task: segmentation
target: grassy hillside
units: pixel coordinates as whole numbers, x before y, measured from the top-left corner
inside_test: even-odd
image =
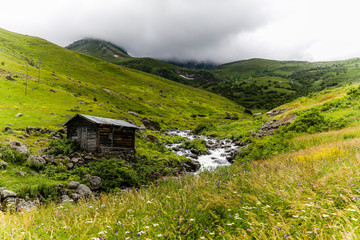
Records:
[[[165,127],[189,127],[197,121],[196,115],[202,115],[205,120],[213,120],[224,115],[226,111],[242,114],[243,108],[232,102],[217,95],[189,87],[152,75],[111,64],[89,56],[64,49],[39,38],[25,36],[9,32],[4,30],[0,30],[0,42],[1,46],[0,59],[0,90],[2,103],[0,109],[0,123],[4,126],[8,123],[12,123],[16,127],[24,127],[28,125],[59,126],[77,112],[132,120],[139,124],[139,119],[128,113],[130,111],[135,112],[142,117],[147,117],[160,122]],[[29,76],[26,95],[25,96],[27,67]],[[24,117],[18,118],[13,116],[19,112],[23,113]]]

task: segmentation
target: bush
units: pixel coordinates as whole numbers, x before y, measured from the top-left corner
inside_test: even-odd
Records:
[[[202,134],[207,131],[210,131],[215,129],[215,126],[213,124],[209,123],[208,123],[202,122],[204,123],[200,123],[196,128],[192,130],[192,133],[197,134]]]
[[[51,150],[48,151],[48,154],[56,155],[60,154],[67,155],[78,150],[79,150],[79,145],[76,143],[66,138],[65,139],[53,140],[50,142],[49,147],[51,147]]]
[[[287,127],[284,128],[285,131],[292,131],[300,133],[301,132],[306,132],[310,133],[321,132],[322,130],[326,130],[329,128],[329,124],[325,119],[323,115],[321,115],[317,109],[313,109],[313,110],[308,111],[299,116],[296,120]]]
[[[4,161],[13,163],[14,164],[23,164],[26,160],[28,156],[28,155],[21,154],[20,152],[15,151],[8,148],[0,152],[1,157]]]
[[[52,200],[56,199],[59,194],[58,190],[53,184],[45,183],[40,183],[42,184],[34,185],[27,185],[19,189],[17,192],[21,197],[25,198],[26,195],[30,195],[30,197],[34,197],[41,196],[46,199]]]
[[[110,159],[103,159],[89,163],[89,166],[93,176],[94,175],[101,177],[102,181],[102,186],[106,191],[110,191],[118,187],[129,187],[138,185],[139,180],[137,172],[131,167],[128,163],[121,159],[112,158]]]
[[[208,154],[209,152],[206,146],[206,141],[202,139],[196,139],[192,141],[187,141],[183,142],[180,146],[181,148],[190,149],[194,149],[200,153],[201,154]]]

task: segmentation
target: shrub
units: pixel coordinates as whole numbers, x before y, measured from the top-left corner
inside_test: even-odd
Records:
[[[312,133],[321,131],[329,128],[328,123],[325,119],[323,115],[321,115],[317,109],[313,109],[313,110],[308,111],[299,116],[296,120],[287,127],[285,127],[286,132],[287,131],[304,132]]]
[[[15,151],[8,148],[0,152],[1,157],[4,161],[13,163],[14,164],[23,164],[26,160],[28,156],[20,153],[20,152]]]
[[[17,192],[21,197],[25,198],[26,195],[30,195],[30,197],[34,197],[41,196],[46,199],[52,200],[56,199],[59,194],[58,190],[53,184],[45,183],[41,183],[39,184],[31,185],[27,185],[19,189]]]
[[[190,149],[194,149],[200,153],[201,154],[208,154],[209,152],[206,146],[206,141],[202,139],[196,139],[192,141],[184,141],[180,146],[181,148]]]
[[[89,163],[89,166],[93,175],[101,177],[102,181],[102,186],[106,191],[110,191],[118,187],[125,187],[136,186],[139,181],[137,172],[131,167],[128,163],[121,159],[112,158],[110,159],[103,159]]]
[[[197,134],[202,134],[207,131],[210,131],[215,129],[215,127],[212,123],[208,123],[202,122],[204,123],[200,123],[196,128],[192,130],[192,133]]]
[[[65,139],[53,140],[50,142],[49,147],[51,147],[51,150],[48,151],[48,154],[58,155],[59,154],[67,155],[78,150],[79,150],[79,145],[76,143],[66,138]]]

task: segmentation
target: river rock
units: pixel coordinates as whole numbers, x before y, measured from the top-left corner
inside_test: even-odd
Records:
[[[193,161],[183,162],[181,165],[186,172],[195,172],[200,169],[201,165],[198,161],[192,160]]]
[[[15,141],[14,141],[10,143],[10,149],[14,150],[15,151],[19,152],[24,155],[29,153],[29,151],[27,147],[21,142]]]

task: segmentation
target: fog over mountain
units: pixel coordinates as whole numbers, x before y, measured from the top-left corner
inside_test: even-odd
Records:
[[[84,37],[92,37],[110,41],[124,48],[133,56],[147,56],[161,59],[196,60],[208,60],[220,63],[257,57],[264,58],[288,60],[292,59],[301,60],[328,60],[341,59],[360,56],[360,36],[357,30],[359,20],[356,12],[360,5],[357,1],[351,0],[334,1],[316,0],[296,0],[292,1],[282,0],[150,0],[64,0],[60,1],[48,0],[15,0],[2,3],[2,12],[0,16],[0,27],[17,32],[41,37],[60,45],[65,46]]]

